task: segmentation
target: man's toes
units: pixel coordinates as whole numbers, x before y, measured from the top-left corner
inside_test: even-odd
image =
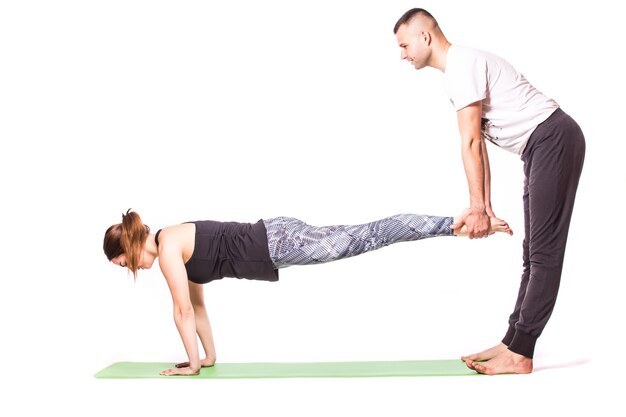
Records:
[[[473,367],[472,369],[479,373],[484,374],[488,374],[489,372],[489,368],[486,367],[486,366],[473,362]]]

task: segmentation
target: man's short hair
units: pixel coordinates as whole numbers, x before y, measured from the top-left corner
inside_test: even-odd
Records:
[[[409,23],[414,17],[419,15],[424,16],[432,20],[435,27],[439,26],[436,20],[429,12],[424,9],[420,8],[413,8],[404,13],[397,22],[394,27],[394,33],[396,35],[401,25]]]

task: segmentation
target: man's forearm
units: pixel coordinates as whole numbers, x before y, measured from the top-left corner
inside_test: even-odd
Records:
[[[486,196],[485,181],[485,167],[482,154],[482,140],[473,138],[467,138],[463,140],[462,158],[467,179],[470,197],[470,209],[482,212],[486,210],[487,204],[485,197]]]
[[[491,204],[491,181],[490,164],[487,149],[486,143],[483,139],[481,142],[482,157],[484,168],[484,198],[486,210],[487,214],[491,217],[495,216]]]

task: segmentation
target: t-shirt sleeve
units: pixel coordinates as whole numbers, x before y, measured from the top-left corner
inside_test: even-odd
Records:
[[[460,110],[465,107],[475,102],[483,100],[487,97],[487,67],[485,59],[481,57],[468,54],[463,54],[462,56],[458,56],[456,62],[450,63],[454,65],[446,70],[446,84],[449,97],[456,111]]]

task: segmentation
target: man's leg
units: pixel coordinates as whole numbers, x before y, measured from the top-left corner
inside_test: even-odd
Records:
[[[524,300],[530,276],[530,268],[529,249],[528,244],[530,236],[529,207],[529,202],[528,179],[525,177],[524,184],[523,200],[524,206],[524,217],[525,233],[523,243],[523,271],[517,299],[514,310],[509,319],[509,328],[501,343],[493,347],[481,352],[462,357],[461,359],[467,363],[470,368],[474,369],[471,363],[475,361],[486,361],[493,358],[503,351],[507,349],[515,334],[515,325],[518,320],[523,300]]]
[[[567,236],[578,182],[582,168],[585,148],[584,137],[578,125],[568,116],[559,110],[535,131],[524,154],[526,180],[525,189],[525,220],[524,269],[516,306],[510,318],[510,326],[502,343],[483,352],[463,358],[469,367],[483,373],[493,374],[502,373],[526,373],[532,371],[532,360],[535,345],[553,310],[558,292]],[[488,360],[484,364],[475,361]]]
[[[529,195],[529,215],[528,258],[530,262],[530,272],[527,283],[521,280],[526,289],[519,311],[514,312],[512,318],[517,314],[517,321],[514,325],[514,335],[507,347],[512,351],[532,359],[536,342],[548,322],[555,305],[559,288],[568,233],[578,184],[583,164],[585,148],[584,138],[577,124],[563,112],[559,121],[545,127],[547,137],[533,146],[529,170],[527,174]]]
[[[525,233],[523,243],[523,270],[518,295],[513,313],[509,316],[509,327],[507,332],[501,343],[507,346],[512,342],[515,334],[515,326],[519,319],[522,305],[525,298],[527,289],[531,274],[531,267],[529,251],[530,231],[530,218],[529,195],[529,181],[528,176],[525,176],[524,183],[523,201],[524,219],[524,227]],[[531,161],[525,162],[525,175],[531,171],[530,167]]]

